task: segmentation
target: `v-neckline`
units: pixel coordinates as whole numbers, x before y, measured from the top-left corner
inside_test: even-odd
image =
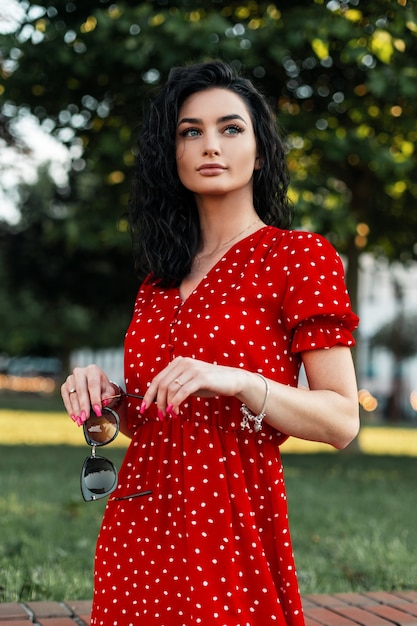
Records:
[[[181,287],[182,283],[177,289],[178,296],[180,300],[182,305],[186,303],[189,299],[192,296],[198,291],[199,287],[210,275],[217,267],[221,263],[224,258],[228,256],[231,251],[237,246],[256,235],[266,228],[268,228],[268,225],[263,225],[257,230],[251,233],[234,244],[228,249],[221,256],[209,269],[201,278],[195,285],[188,294],[184,297]]]

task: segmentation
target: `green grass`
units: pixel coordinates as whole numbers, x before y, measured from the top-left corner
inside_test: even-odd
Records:
[[[417,457],[391,457],[342,453],[334,455],[292,455],[284,458],[292,533],[300,584],[303,593],[329,593],[355,591],[417,589],[417,566],[416,481]]]
[[[94,547],[105,502],[85,503],[82,499],[79,488],[79,476],[82,463],[89,451],[89,447],[21,446],[2,446],[0,450],[0,472],[1,478],[0,505],[0,602],[49,599],[90,599],[92,592],[92,574]],[[113,449],[109,457],[119,464],[124,450]]]
[[[373,590],[417,589],[417,559],[416,488],[415,483],[417,458],[355,455],[343,454],[285,455],[284,459],[293,539],[302,593],[313,593]],[[84,503],[79,492],[79,474],[82,462],[88,451],[88,447],[52,446],[1,446],[0,451],[0,601],[87,599],[91,597],[94,547],[105,502]],[[124,452],[112,447],[107,455],[119,466]]]
[[[0,410],[5,409],[28,411],[41,411],[45,413],[60,411],[64,411],[63,403],[60,395],[59,386],[52,394],[26,393],[22,393],[5,390],[0,390]]]

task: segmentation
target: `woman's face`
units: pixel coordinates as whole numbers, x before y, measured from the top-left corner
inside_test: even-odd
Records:
[[[178,175],[183,185],[198,196],[223,195],[246,189],[252,194],[253,188],[253,171],[258,168],[256,140],[250,115],[244,100],[228,89],[213,88],[193,94],[186,99],[180,109],[177,125],[176,142],[176,158]]]

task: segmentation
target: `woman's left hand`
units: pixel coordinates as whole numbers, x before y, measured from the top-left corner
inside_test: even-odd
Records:
[[[217,365],[187,357],[176,357],[169,365],[156,375],[145,393],[141,413],[155,401],[161,414],[171,413],[178,414],[180,404],[186,400],[189,396],[196,395],[208,397],[221,396],[234,396],[242,391],[250,373],[238,368]]]

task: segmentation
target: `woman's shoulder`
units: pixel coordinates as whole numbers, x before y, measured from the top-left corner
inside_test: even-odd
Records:
[[[302,252],[312,255],[324,255],[339,256],[333,245],[323,236],[315,232],[292,229],[285,230],[272,226],[267,226],[264,232],[265,241],[269,241],[273,247],[280,248],[286,251],[291,255],[295,255]]]

